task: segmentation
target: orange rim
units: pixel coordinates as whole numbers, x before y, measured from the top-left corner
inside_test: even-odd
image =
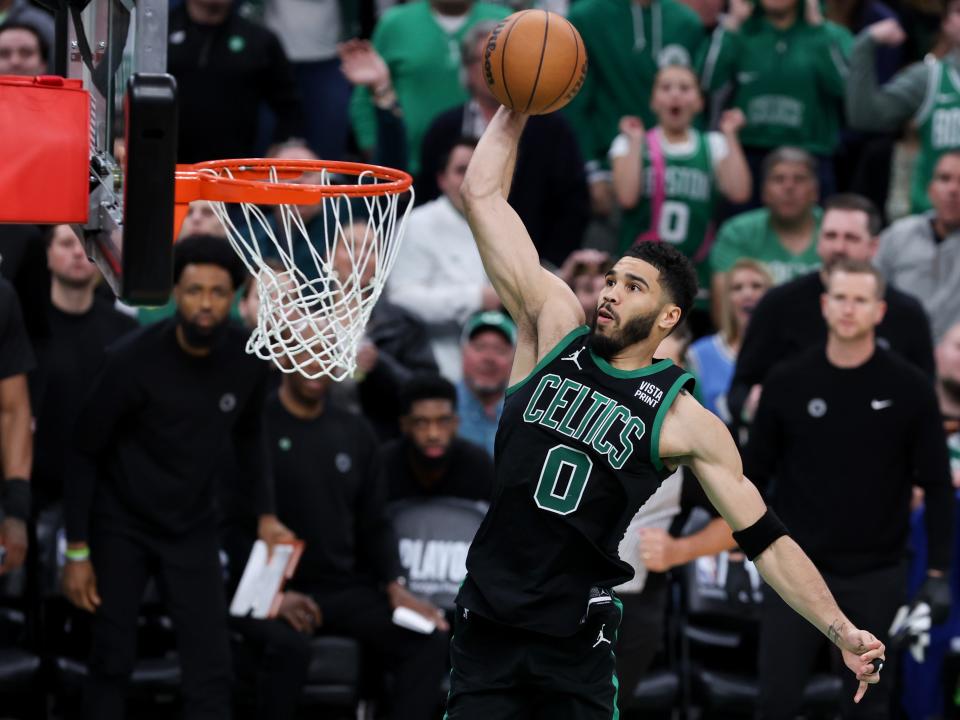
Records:
[[[198,200],[229,203],[247,203],[259,205],[313,205],[328,197],[370,197],[399,194],[410,189],[413,181],[409,174],[400,170],[358,162],[264,158],[218,160],[177,166],[176,175],[174,238],[178,236],[183,221],[186,217],[189,203]],[[357,177],[358,183],[335,185],[299,184],[279,181],[296,179],[306,173],[315,173],[320,171]],[[271,180],[271,169],[276,172],[277,181]]]

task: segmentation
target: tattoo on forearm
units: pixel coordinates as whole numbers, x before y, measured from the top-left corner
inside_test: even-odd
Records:
[[[840,637],[843,632],[846,625],[838,620],[835,620],[828,629],[828,637],[831,643],[838,645],[840,644]]]

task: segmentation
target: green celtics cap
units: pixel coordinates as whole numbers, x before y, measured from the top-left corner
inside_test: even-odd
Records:
[[[500,311],[483,311],[473,315],[466,321],[460,342],[465,343],[472,339],[478,332],[489,329],[498,331],[506,338],[511,345],[516,345],[516,326],[508,315]]]

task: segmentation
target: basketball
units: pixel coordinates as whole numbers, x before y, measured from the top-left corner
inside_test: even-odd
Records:
[[[525,10],[509,16],[492,31],[484,48],[483,69],[485,80],[492,94],[501,104],[519,112],[535,115],[556,111],[570,102],[582,86],[587,72],[587,57],[584,44],[576,28],[561,15],[542,10]]]

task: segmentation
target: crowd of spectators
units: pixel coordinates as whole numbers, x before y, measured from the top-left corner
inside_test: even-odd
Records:
[[[726,422],[743,451],[747,471],[824,574],[847,614],[884,638],[899,606],[916,597],[929,602],[938,628],[921,675],[938,677],[932,688],[914,680],[917,661],[889,651],[884,691],[872,691],[862,716],[844,704],[844,717],[946,717],[960,708],[960,677],[941,672],[960,619],[949,598],[957,593],[955,514],[960,463],[960,0],[496,0],[181,0],[170,5],[167,63],[179,92],[178,161],[255,157],[365,161],[400,167],[415,177],[415,198],[399,257],[368,323],[354,375],[339,384],[275,371],[243,352],[260,300],[207,204],[193,203],[175,248],[174,291],[166,307],[132,308],[115,301],[71,226],[0,226],[0,603],[43,603],[62,592],[36,579],[59,574],[72,623],[88,627],[84,701],[57,711],[99,720],[122,718],[136,660],[140,602],[151,579],[157,581],[176,637],[185,717],[231,717],[239,653],[253,659],[256,718],[296,718],[316,635],[352,637],[364,649],[365,694],[384,717],[429,720],[440,712],[448,633],[445,611],[412,591],[390,518],[396,503],[452,498],[481,505],[493,499],[497,425],[508,390],[517,332],[485,274],[463,208],[459,188],[479,137],[498,107],[482,79],[484,41],[497,22],[519,8],[539,7],[566,14],[584,38],[591,66],[581,91],[565,110],[531,119],[521,138],[509,200],[528,230],[543,263],[572,288],[592,323],[606,273],[621,252],[639,242],[673,242],[697,267],[701,290],[686,328],[659,351],[697,376],[697,399]],[[618,663],[629,688],[637,684],[658,651],[671,571],[734,547],[727,525],[712,513],[702,530],[683,536],[684,520],[694,506],[711,510],[690,474],[676,473],[632,522],[619,550],[638,574],[622,591],[628,611]],[[812,671],[820,643],[772,598],[762,607],[758,644],[761,716],[791,718],[801,711],[801,677]],[[228,617],[227,605],[256,539],[272,544],[301,539],[306,550],[272,620]],[[0,74],[46,74],[54,45],[52,16],[28,0],[0,0]],[[323,260],[302,241],[291,255],[309,279],[328,271],[370,287],[375,267],[352,268],[367,223],[345,226],[336,256]],[[399,608],[431,621],[433,633],[416,633],[390,620]],[[328,219],[318,207],[302,207],[308,233],[321,239]],[[52,551],[37,540],[53,522]]]

